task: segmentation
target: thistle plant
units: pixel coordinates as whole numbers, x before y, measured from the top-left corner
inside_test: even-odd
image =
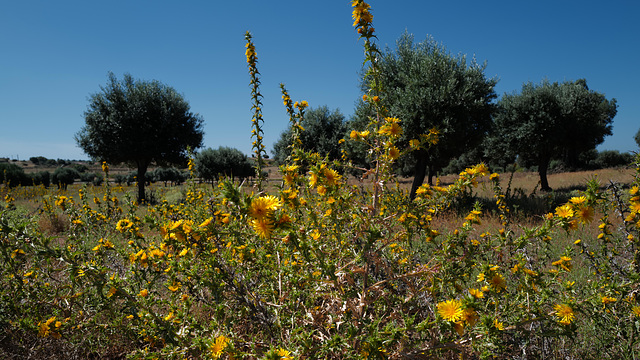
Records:
[[[394,179],[391,166],[400,155],[437,141],[437,130],[418,135],[402,150],[398,140],[403,132],[402,122],[384,110],[384,91],[376,80],[374,35],[369,4],[354,0],[354,22],[366,45],[371,89],[364,98],[376,111],[366,130],[351,132],[351,140],[364,142],[371,149],[373,190],[366,195],[341,172],[348,164],[302,150],[299,141],[307,102],[293,102],[285,88],[280,86],[294,136],[292,157],[281,168],[283,185],[253,193],[224,178],[215,188],[192,181],[176,190],[182,199],[141,206],[131,199],[128,187],[82,186],[75,198],[71,191],[49,189],[45,193],[0,187],[3,196],[10,196],[12,206],[0,210],[0,357],[64,357],[71,348],[78,357],[126,357],[134,359],[236,358],[275,359],[314,358],[338,359],[439,358],[632,358],[640,352],[639,242],[640,234],[640,164],[630,184],[601,185],[595,178],[545,214],[517,224],[500,176],[481,164],[468,167],[450,182],[419,186],[414,200],[398,187],[388,186]],[[254,45],[247,33],[247,59],[251,67],[255,152],[262,155],[262,121]],[[38,222],[54,216],[68,225],[47,234]],[[24,210],[25,199],[40,204],[41,214]],[[486,198],[475,194],[483,187],[492,191]],[[462,197],[478,200],[468,206],[457,201]],[[103,164],[106,179],[110,170]]]
[[[264,121],[262,114],[262,95],[259,90],[260,82],[259,76],[260,74],[257,68],[257,56],[255,46],[252,41],[252,35],[247,31],[245,35],[246,45],[246,58],[249,69],[252,104],[251,110],[253,111],[251,138],[255,140],[252,143],[252,147],[256,161],[255,167],[256,171],[257,186],[259,191],[262,191],[262,183],[265,177],[263,171],[265,166],[264,157],[266,153],[265,147],[262,142],[264,133],[262,129],[262,125]]]

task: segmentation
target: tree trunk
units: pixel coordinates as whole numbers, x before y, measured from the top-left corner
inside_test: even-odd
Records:
[[[552,190],[549,185],[548,183],[547,176],[547,172],[550,160],[547,158],[540,160],[538,166],[538,172],[540,177],[541,189],[543,191],[550,191]]]
[[[145,191],[146,175],[148,164],[139,162],[138,165],[137,173],[138,193],[138,202],[141,204],[146,200]]]
[[[427,161],[427,153],[421,151],[421,152],[417,153],[417,159],[414,173],[414,177],[410,193],[410,198],[412,201],[415,197],[417,189],[423,184],[426,175]]]
[[[429,185],[433,185],[433,178],[435,175],[434,166],[430,165],[428,167],[428,183]]]

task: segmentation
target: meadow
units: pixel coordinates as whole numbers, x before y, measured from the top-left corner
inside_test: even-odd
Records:
[[[362,98],[375,112],[366,130],[352,131],[347,141],[362,142],[368,149],[371,166],[356,178],[346,154],[342,161],[331,161],[319,154],[302,151],[299,142],[307,101],[294,101],[282,85],[282,99],[290,117],[292,141],[290,158],[276,170],[266,171],[256,46],[247,32],[246,57],[250,75],[256,178],[243,184],[223,178],[217,184],[201,184],[195,176],[193,158],[189,162],[190,179],[182,186],[151,185],[147,203],[138,203],[134,188],[114,184],[110,164],[101,163],[102,186],[75,184],[64,190],[53,188],[0,186],[0,358],[75,359],[520,359],[634,359],[640,352],[640,249],[640,155],[629,169],[610,169],[592,173],[553,174],[549,179],[556,192],[538,192],[537,177],[530,173],[497,174],[482,163],[418,188],[413,201],[408,194],[409,181],[393,175],[394,162],[411,151],[436,145],[440,134],[436,128],[402,145],[402,121],[385,112],[383,91],[374,85]],[[368,4],[354,0],[354,24],[365,47],[365,76],[376,80],[374,31]]]
[[[537,193],[535,173],[486,174],[482,166],[471,168],[460,176],[441,176],[438,185],[425,187],[415,205],[407,203],[407,180],[400,179],[394,189],[386,191],[380,213],[374,217],[367,207],[371,182],[339,174],[324,164],[304,175],[285,165],[280,178],[270,177],[266,191],[257,195],[251,185],[221,181],[216,187],[193,180],[182,186],[151,185],[158,204],[137,205],[134,186],[75,184],[66,190],[38,187],[1,188],[5,206],[2,212],[2,337],[0,349],[3,358],[342,358],[476,358],[482,356],[512,358],[630,358],[639,350],[635,336],[638,312],[635,302],[634,257],[629,248],[635,243],[626,233],[637,235],[637,227],[598,203],[616,200],[637,203],[637,181],[634,169],[607,169],[593,172],[553,174],[550,183],[563,186],[555,193]],[[594,209],[583,218],[578,216],[580,202]],[[565,202],[577,210],[570,218],[561,212]],[[623,212],[626,218],[638,213],[634,210]]]

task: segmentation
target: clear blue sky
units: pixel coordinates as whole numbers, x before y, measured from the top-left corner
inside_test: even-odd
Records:
[[[109,70],[119,78],[126,72],[139,79],[162,81],[184,95],[194,112],[201,114],[205,121],[205,147],[231,146],[250,154],[251,103],[244,49],[244,32],[252,31],[258,54],[264,99],[265,141],[268,152],[289,122],[280,97],[279,82],[285,83],[294,101],[307,100],[312,107],[324,105],[350,116],[359,94],[358,85],[363,49],[352,26],[350,0],[305,1],[176,1],[152,0],[78,1],[23,0],[0,2],[0,157],[27,159],[32,156],[69,159],[88,159],[75,143],[74,135],[83,125],[89,96],[106,83]],[[598,149],[638,150],[632,137],[640,127],[640,3],[634,0],[590,1],[548,0],[534,1],[377,1],[371,0],[372,11],[380,45],[393,47],[397,38],[406,30],[420,42],[429,34],[455,54],[462,53],[487,63],[486,76],[499,78],[497,93],[520,91],[523,82],[560,81],[586,78],[590,88],[618,100],[619,109],[614,121],[613,133]]]

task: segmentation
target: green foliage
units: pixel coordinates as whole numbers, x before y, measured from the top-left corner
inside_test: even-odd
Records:
[[[33,174],[32,175],[33,184],[36,185],[42,185],[46,188],[50,186],[51,182],[51,174],[47,171],[40,171]]]
[[[634,159],[633,155],[629,153],[622,153],[617,150],[606,150],[598,152],[594,163],[596,168],[604,168],[621,167],[625,167],[631,165]]]
[[[51,182],[59,187],[57,188],[66,189],[67,186],[74,183],[75,179],[80,179],[80,173],[73,168],[66,167],[62,167],[55,170],[51,177]]]
[[[539,171],[542,190],[550,190],[546,176],[551,159],[564,159],[567,164],[575,164],[580,154],[593,149],[604,140],[605,135],[611,135],[612,121],[617,111],[616,99],[607,100],[604,95],[589,89],[584,78],[574,82],[552,83],[546,80],[539,84],[525,83],[520,94],[505,94],[498,103],[499,109],[495,117],[495,129],[485,145],[486,155],[491,158],[514,157],[516,154],[524,166],[536,165]]]
[[[217,149],[208,148],[203,150],[196,154],[195,159],[195,168],[199,177],[212,182],[217,180],[222,176],[233,178],[237,177],[241,179],[255,175],[252,164],[247,156],[237,149],[222,146]]]
[[[113,163],[129,163],[137,168],[138,186],[138,198],[142,201],[145,197],[145,177],[147,169],[152,162],[160,164],[183,164],[186,160],[187,150],[201,147],[203,135],[202,127],[203,121],[202,117],[191,112],[188,102],[174,89],[157,81],[148,81],[134,80],[131,75],[125,74],[123,80],[119,81],[113,73],[109,73],[109,82],[97,93],[91,95],[88,108],[84,115],[86,124],[76,135],[75,139],[80,147],[93,159]]]
[[[304,130],[300,131],[299,138],[301,142],[300,149],[311,152],[316,152],[323,156],[327,156],[332,160],[337,160],[341,158],[341,151],[339,143],[347,134],[347,129],[344,116],[338,109],[331,111],[326,105],[315,108],[310,108],[305,112],[304,117],[300,124]],[[281,133],[280,139],[273,145],[273,150],[274,160],[279,164],[283,164],[287,158],[291,155],[292,135],[292,131],[289,129]]]
[[[636,143],[638,146],[639,148],[640,146],[640,128],[636,134],[635,133],[634,139]]]
[[[491,124],[491,117],[494,107],[492,103],[496,96],[494,89],[497,79],[489,79],[484,76],[485,65],[479,65],[474,59],[468,62],[466,56],[449,54],[445,47],[428,38],[422,42],[414,44],[413,36],[405,33],[396,41],[396,50],[386,49],[378,60],[383,105],[387,107],[390,114],[401,119],[404,130],[403,140],[405,144],[419,134],[426,134],[433,128],[437,128],[440,134],[438,143],[427,150],[423,149],[415,152],[408,161],[416,176],[412,190],[412,195],[424,179],[426,169],[429,168],[429,178],[456,157],[478,145],[490,128]],[[370,86],[365,81],[363,87]]]
[[[22,185],[26,186],[31,185],[31,180],[28,175],[25,174],[23,169],[19,166],[15,164],[5,163],[0,163],[0,176],[2,180],[2,183],[6,184],[11,187]]]
[[[166,187],[168,182],[173,185],[178,185],[184,182],[188,178],[188,174],[185,173],[174,167],[161,167],[153,170],[149,175],[149,179],[154,182],[158,181],[163,182]]]
[[[30,157],[29,160],[35,165],[44,165],[46,164],[48,160],[47,158],[42,156],[37,156],[39,157]]]

